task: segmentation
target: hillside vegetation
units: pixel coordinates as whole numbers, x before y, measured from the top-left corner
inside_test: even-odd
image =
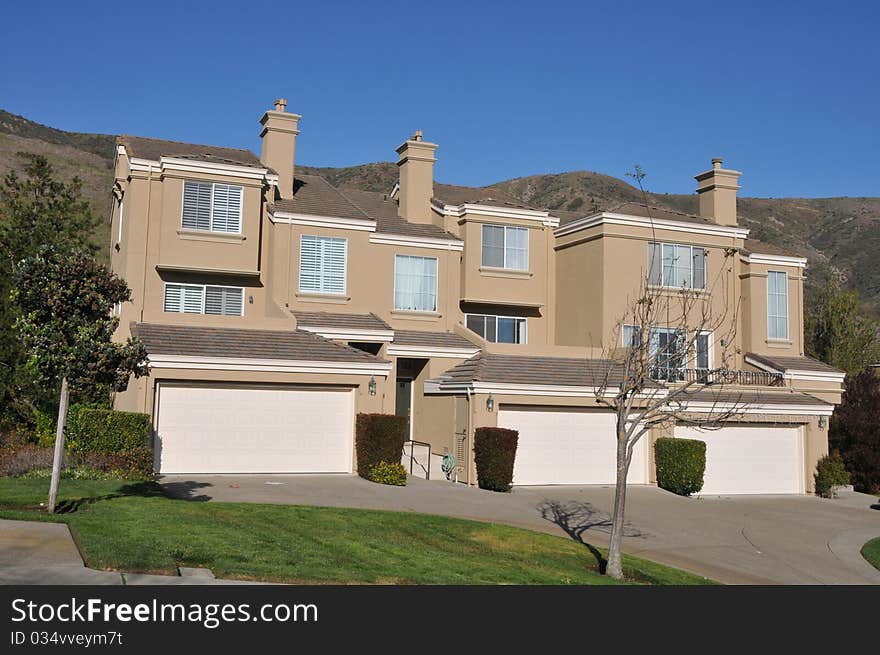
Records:
[[[880,198],[743,198],[739,202],[740,219],[755,238],[798,252],[809,258],[815,276],[830,266],[843,272],[854,287],[859,290],[867,310],[876,315],[880,314],[880,260],[875,256],[880,250]],[[84,193],[99,217],[107,217],[109,210],[109,191],[112,183],[113,137],[109,135],[72,133],[41,125],[0,109],[0,174],[23,168],[19,152],[46,154],[63,178],[78,176],[82,181]],[[583,214],[609,209],[622,202],[643,200],[639,190],[623,180],[596,172],[577,171],[558,174],[537,175],[498,182],[487,187],[535,206]],[[397,168],[392,162],[375,162],[356,166],[335,168],[296,167],[299,172],[323,175],[335,186],[375,191],[389,191],[397,178]],[[694,212],[698,203],[695,195],[650,193],[650,202],[671,209]],[[102,227],[93,237],[106,251],[109,246],[107,221],[102,221]]]

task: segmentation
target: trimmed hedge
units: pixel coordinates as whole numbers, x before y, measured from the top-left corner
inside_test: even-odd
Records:
[[[81,407],[74,407],[69,413],[65,437],[67,449],[75,453],[95,452],[108,453],[122,453],[144,448],[151,448],[150,431],[150,419],[147,414]]]
[[[407,482],[407,475],[406,470],[400,462],[395,462],[391,463],[382,461],[375,464],[371,467],[369,479],[376,483],[394,486],[406,486]]]
[[[706,461],[706,443],[699,440],[663,437],[656,440],[654,447],[657,483],[659,487],[678,495],[687,496],[700,491],[703,486]]]
[[[359,476],[369,480],[372,468],[381,462],[388,463],[400,462],[402,455],[404,444],[408,437],[409,428],[407,417],[385,414],[371,414],[359,413],[356,420],[356,439],[357,471]]]
[[[478,486],[483,489],[502,492],[508,492],[512,485],[514,465],[518,440],[518,431],[510,429],[494,427],[480,427],[475,430],[474,443],[474,454],[477,473]]]
[[[818,462],[814,476],[815,486],[815,492],[820,496],[826,498],[830,498],[834,496],[833,487],[840,485],[849,485],[851,480],[850,474],[846,471],[844,461],[839,451],[836,450],[831,453],[821,458]]]

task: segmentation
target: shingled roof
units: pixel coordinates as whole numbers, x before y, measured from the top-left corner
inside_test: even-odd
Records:
[[[813,372],[843,374],[842,371],[830,365],[810,357],[804,356],[795,356],[761,355],[749,352],[745,356],[773,369],[780,372],[784,373],[788,371],[806,371]]]
[[[614,384],[622,378],[622,367],[608,360],[596,359],[515,355],[481,352],[466,361],[454,366],[432,381],[440,384],[481,382],[557,386],[595,387],[607,383]]]
[[[834,406],[830,403],[805,393],[792,391],[767,391],[755,389],[745,389],[741,390],[726,388],[695,388],[694,391],[678,398],[683,402],[715,403],[725,405],[749,405],[751,409],[765,405]]]
[[[301,330],[283,331],[162,324],[132,323],[131,328],[132,335],[140,338],[144,343],[150,355],[171,355],[230,358],[238,358],[365,363],[387,363],[387,361],[357,349],[324,338],[313,333]]]
[[[803,256],[790,250],[749,237],[744,242],[742,250],[744,254],[753,254],[776,255],[792,257],[801,257]]]
[[[294,311],[293,313],[297,319],[298,325],[321,328],[339,328],[363,330],[391,330],[390,326],[373,313],[359,314],[320,312]]]
[[[117,144],[123,145],[130,156],[144,159],[157,161],[163,157],[171,157],[265,169],[267,168],[254,153],[246,149],[222,147],[187,143],[126,135],[119,135],[116,140]]]
[[[394,337],[394,345],[403,346],[416,346],[469,349],[473,350],[479,348],[476,345],[457,333],[451,332],[438,332],[411,330],[395,330]]]

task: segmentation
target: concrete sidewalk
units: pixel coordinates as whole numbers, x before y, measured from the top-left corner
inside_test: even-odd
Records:
[[[880,584],[880,573],[860,556],[860,546],[872,536],[880,536],[880,512],[870,508],[877,498],[855,493],[833,500],[807,496],[744,496],[681,498],[652,486],[632,485],[628,490],[624,551],[731,584]],[[608,544],[610,512],[613,506],[613,488],[605,486],[518,487],[508,494],[488,492],[458,484],[410,478],[407,487],[393,487],[375,484],[352,475],[231,475],[164,477],[159,482],[174,497],[196,501],[246,502],[345,507],[419,512],[501,523],[568,537],[601,546]]]
[[[187,572],[193,575],[170,576],[93,570],[85,566],[66,524],[6,520],[0,519],[0,584],[5,585],[204,585],[227,584],[255,584],[247,582],[222,580],[207,577],[201,572]]]

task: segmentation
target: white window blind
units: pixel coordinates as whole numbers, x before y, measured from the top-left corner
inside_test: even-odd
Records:
[[[240,316],[243,314],[243,288],[237,287],[205,286],[205,314]]]
[[[437,308],[437,258],[403,255],[395,255],[394,307],[398,310],[421,311],[435,312]]]
[[[787,272],[769,271],[767,279],[768,293],[768,339],[788,339],[788,307]]]
[[[347,244],[347,239],[343,238],[301,235],[299,290],[305,292],[344,294],[346,290]]]
[[[182,219],[182,228],[187,229],[231,233],[241,233],[241,225],[243,189],[239,186],[217,183],[200,182],[185,180],[184,185]]]
[[[239,287],[211,286],[203,285],[168,283],[165,287],[164,312],[243,316],[243,288]]]
[[[504,268],[516,270],[528,270],[528,229],[520,227],[489,225],[483,225],[482,230],[482,265],[487,267]]]

